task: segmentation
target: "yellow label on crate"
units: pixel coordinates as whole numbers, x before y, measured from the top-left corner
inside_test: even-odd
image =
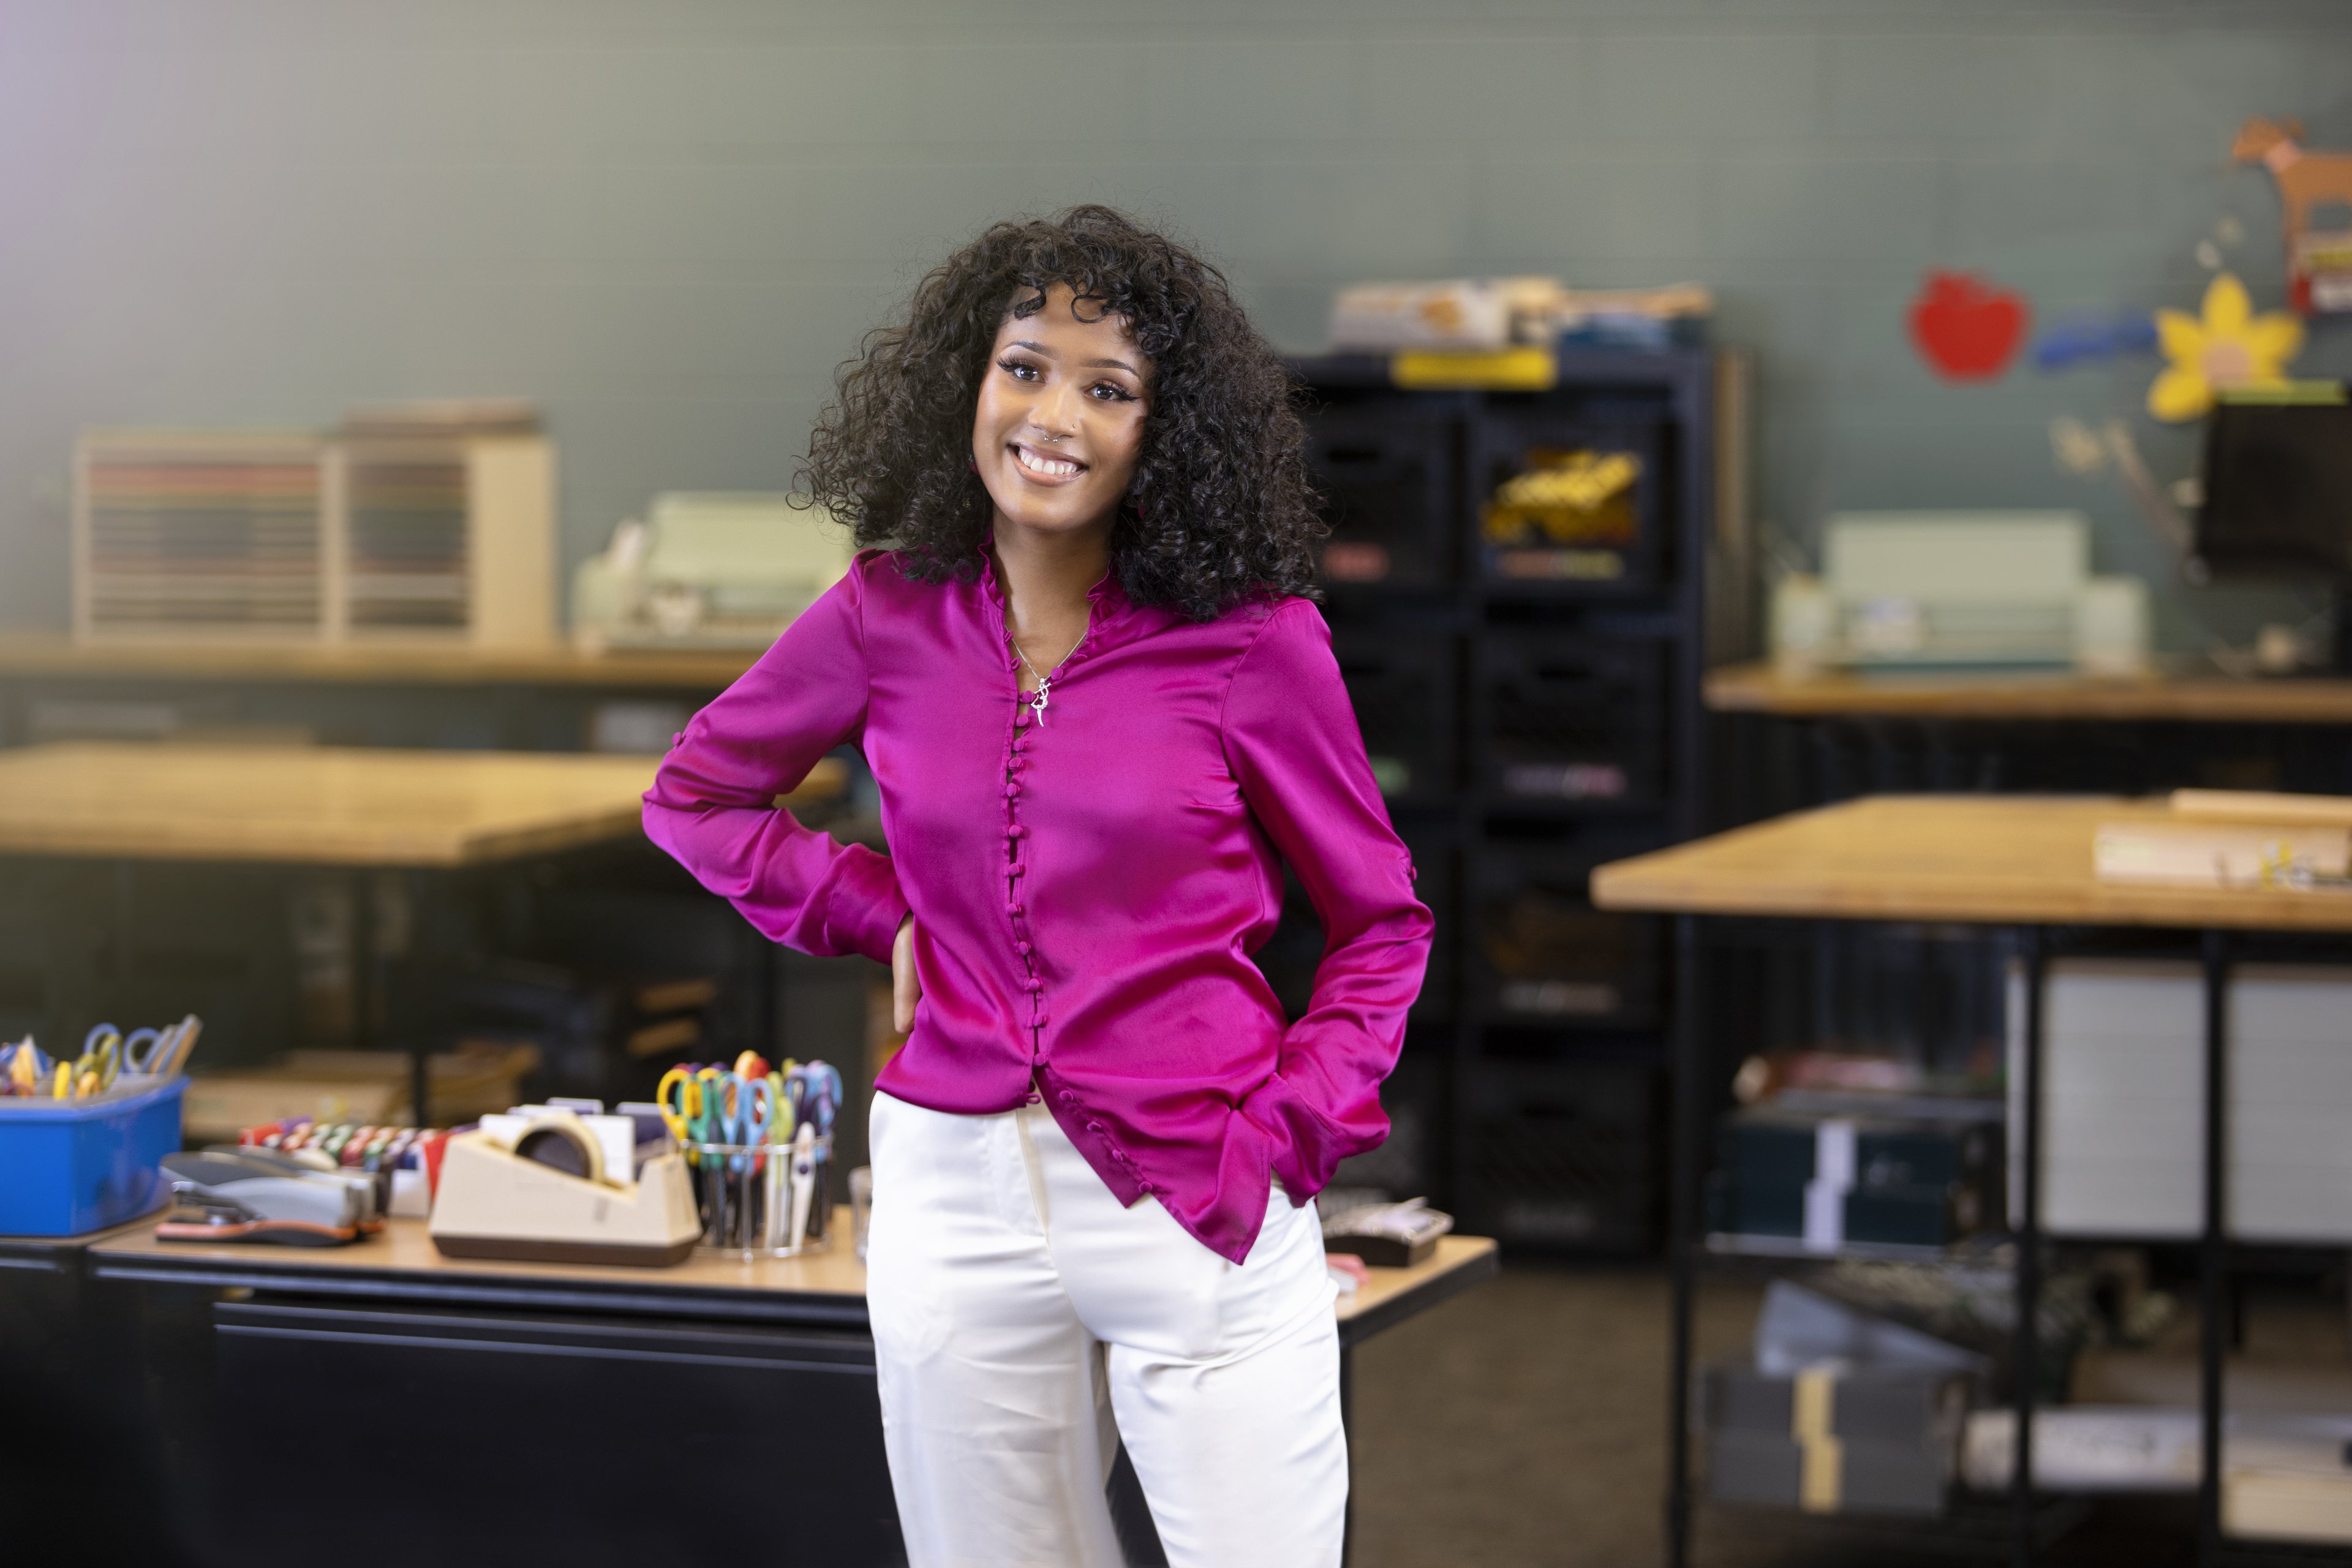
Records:
[[[1544,347],[1526,346],[1495,351],[1451,352],[1408,350],[1393,354],[1390,366],[1392,384],[1401,388],[1417,390],[1549,391],[1558,384],[1558,360],[1552,350]]]

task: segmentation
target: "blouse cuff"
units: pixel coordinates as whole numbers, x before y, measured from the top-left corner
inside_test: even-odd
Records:
[[[1328,1185],[1339,1162],[1352,1152],[1289,1082],[1277,1073],[1244,1098],[1239,1108],[1249,1121],[1265,1131],[1273,1146],[1271,1167],[1295,1205],[1302,1205]]]
[[[826,926],[834,945],[838,951],[854,952],[887,966],[891,963],[897,932],[910,909],[898,886],[892,859],[862,846],[848,846],[826,901]]]

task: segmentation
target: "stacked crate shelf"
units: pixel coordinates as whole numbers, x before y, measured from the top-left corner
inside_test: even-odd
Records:
[[[1663,1075],[1670,1028],[1670,955],[1659,923],[1595,911],[1584,891],[1591,866],[1694,835],[1700,822],[1701,563],[1712,513],[1714,355],[1692,349],[1662,353],[1563,351],[1558,387],[1544,393],[1397,390],[1381,358],[1332,357],[1295,362],[1308,390],[1309,457],[1334,529],[1324,555],[1328,616],[1374,766],[1440,926],[1428,982],[1407,1034],[1406,1062],[1388,1091],[1392,1119],[1444,1129],[1444,1139],[1420,1138],[1420,1180],[1475,1229],[1523,1246],[1630,1253],[1655,1247],[1663,1215]],[[1485,526],[1498,489],[1530,470],[1615,461],[1612,513],[1589,539],[1518,538]],[[1309,911],[1290,910],[1280,940],[1306,973],[1288,987],[1300,999],[1320,942]]]

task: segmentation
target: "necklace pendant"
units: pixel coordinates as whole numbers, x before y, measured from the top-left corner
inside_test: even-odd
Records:
[[[1029,704],[1039,726],[1043,727],[1045,721],[1045,712],[1049,700],[1049,682],[1042,680],[1032,697]]]

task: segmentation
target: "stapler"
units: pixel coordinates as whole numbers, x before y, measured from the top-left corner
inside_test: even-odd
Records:
[[[201,1152],[168,1154],[160,1162],[180,1205],[156,1229],[158,1239],[189,1241],[251,1241],[299,1246],[331,1246],[350,1242],[383,1228],[374,1184],[369,1177],[320,1170],[273,1151],[216,1145]]]
[[[531,1116],[520,1128],[478,1131],[453,1136],[447,1143],[428,1229],[436,1247],[446,1257],[663,1267],[681,1263],[692,1253],[702,1231],[685,1162],[674,1149],[646,1158],[634,1180],[607,1169],[602,1143],[572,1111],[550,1110]]]

